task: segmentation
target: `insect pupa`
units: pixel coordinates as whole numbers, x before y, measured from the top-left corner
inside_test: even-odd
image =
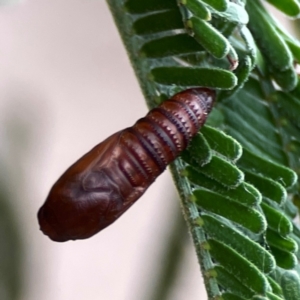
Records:
[[[65,172],[53,186],[45,202],[38,212],[38,219],[42,232],[54,241],[61,242],[72,240],[89,238],[115,221],[130,207],[134,204],[154,181],[175,158],[186,148],[193,137],[204,124],[215,100],[215,92],[207,88],[192,88],[176,94],[148,113],[145,117],[138,120],[133,126],[120,131],[112,135],[96,146],[82,157],[70,167]]]

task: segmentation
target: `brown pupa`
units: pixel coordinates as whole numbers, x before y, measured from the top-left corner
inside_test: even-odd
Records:
[[[139,119],[133,126],[117,132],[96,146],[71,166],[58,180],[52,188],[45,202],[38,212],[38,218],[41,230],[54,241],[63,242],[69,240],[84,239],[89,238],[115,221],[132,205],[133,205],[168,165],[185,149],[192,138],[204,124],[215,100],[215,91],[205,88],[192,88],[179,93],[152,110],[143,118]]]

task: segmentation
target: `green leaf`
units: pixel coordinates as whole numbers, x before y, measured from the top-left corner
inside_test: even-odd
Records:
[[[208,177],[213,179],[225,186],[229,188],[235,188],[241,184],[244,179],[244,174],[235,166],[226,160],[220,157],[216,156],[213,155],[209,163],[200,168],[197,168],[198,171],[202,173]],[[215,167],[218,166],[218,168]]]
[[[253,168],[251,172],[244,170],[245,176],[245,180],[250,183],[254,185],[262,194],[265,197],[281,205],[286,201],[287,195],[286,191],[281,184],[280,184],[273,180],[263,176],[259,175],[255,171]]]
[[[162,84],[171,85],[175,83],[179,85],[188,86],[204,86],[212,88],[221,89],[230,89],[234,87],[237,83],[237,79],[233,73],[225,70],[220,69],[204,68],[192,68],[184,67],[186,68],[176,67],[158,67],[151,70],[151,75],[150,79]]]
[[[255,42],[253,37],[249,30],[246,26],[242,26],[240,32],[241,36],[245,42],[248,53],[246,53],[250,56],[252,65],[253,66],[255,65],[257,58],[257,50]]]
[[[271,291],[271,288],[264,274],[259,271],[253,264],[246,260],[243,256],[239,254],[235,251],[222,243],[212,239],[209,239],[208,242],[210,249],[209,251],[214,259],[225,268],[235,277],[239,279],[245,286],[259,294],[264,294],[268,291]]]
[[[192,198],[196,203],[199,209],[207,211],[216,214],[234,222],[246,228],[255,233],[259,233],[263,232],[266,228],[266,222],[263,215],[256,210],[251,207],[248,207],[237,202],[233,201],[213,192],[204,190],[195,190],[193,193]]]
[[[255,291],[253,291],[243,283],[240,280],[240,278],[235,277],[234,274],[229,273],[228,270],[223,267],[219,265],[214,266],[214,270],[216,273],[216,278],[218,282],[219,285],[223,287],[226,291],[234,293],[236,295],[241,297],[245,297],[245,299],[248,299],[255,294]]]
[[[297,235],[293,234],[291,234],[291,237],[293,240],[294,241],[297,243],[297,252],[295,253],[299,261],[300,257],[300,239]]]
[[[261,205],[262,208],[266,217],[268,225],[268,227],[279,233],[281,236],[285,237],[292,232],[293,228],[291,223],[289,219],[281,212],[272,207],[264,202],[262,202]]]
[[[291,17],[295,17],[299,15],[300,13],[300,3],[296,0],[265,0],[268,2],[273,5],[287,15]]]
[[[292,238],[288,237],[283,237],[277,233],[277,232],[270,229],[267,230],[266,238],[269,245],[275,248],[282,250],[282,251],[295,253],[298,249],[298,245],[297,244]]]
[[[296,40],[292,38],[285,36],[284,35],[284,39],[287,44],[293,55],[295,60],[299,63],[300,61],[300,45],[299,41]]]
[[[207,6],[201,1],[197,0],[181,0],[181,4],[182,4],[197,17],[204,20],[208,20],[207,21],[211,19],[211,13]]]
[[[276,127],[272,113],[269,106],[262,100],[264,96],[257,80],[253,79],[249,79],[242,90],[229,99],[219,104],[220,107],[224,115],[228,133],[241,143],[243,147],[259,156],[282,164],[287,165],[287,158],[282,146],[282,139]]]
[[[223,185],[212,179],[199,172],[193,167],[188,166],[182,173],[182,175],[187,176],[190,181],[195,184],[219,194],[228,199],[239,202],[239,203],[244,204],[248,206],[254,206],[258,205],[261,201],[261,195],[257,189],[245,182],[243,182],[237,187],[233,189],[229,189]]]
[[[270,292],[267,292],[268,299],[271,300],[284,300],[284,299]]]
[[[297,265],[297,259],[295,255],[291,253],[283,251],[280,249],[270,246],[271,251],[273,255],[275,258],[277,266],[287,270],[292,269]],[[283,292],[284,294],[284,291]]]
[[[285,299],[292,300],[296,300],[300,299],[300,279],[298,275],[295,271],[287,271],[285,272],[284,272],[281,278],[281,280],[282,290],[285,297]]]
[[[300,103],[299,99],[287,93],[285,93],[281,91],[277,91],[271,95],[270,100],[282,111],[283,115],[287,116],[288,117],[298,126],[300,125],[300,121],[299,117],[300,113]]]
[[[272,290],[273,293],[280,297],[284,296],[283,295],[281,287],[272,277],[268,276],[267,277],[267,278],[271,286]]]
[[[278,71],[284,71],[293,67],[293,58],[291,53],[288,47],[281,36],[277,32],[272,23],[270,23],[263,8],[258,3],[258,1],[247,1],[247,11],[249,15],[250,19],[249,27],[251,31],[254,36],[259,47],[262,52],[266,57],[269,63],[275,67]],[[262,39],[261,33],[265,33],[264,34]]]
[[[208,126],[204,126],[201,130],[201,131],[205,138],[208,142],[212,150],[213,150],[225,157],[233,162],[235,162],[240,159],[240,158],[242,154],[242,148],[240,144],[231,137],[223,132],[220,131],[212,127]]]
[[[240,63],[237,69],[235,70],[235,74],[237,77],[238,82],[236,86],[230,91],[225,91],[221,94],[219,95],[219,99],[227,98],[228,97],[233,95],[237,92],[243,87],[245,83],[248,79],[252,70],[253,66],[252,67],[252,62],[250,56],[246,56]]]
[[[186,150],[184,150],[181,154],[181,158],[189,164],[194,165],[192,164],[196,164],[200,166],[203,166],[211,161],[212,157],[212,153],[210,148],[209,145],[204,137],[201,133],[198,133],[188,146]]]
[[[269,160],[260,157],[249,151],[244,148],[243,154],[241,158],[238,163],[242,168],[251,172],[262,175],[275,181],[279,183],[286,188],[293,186],[297,182],[298,177],[296,173],[290,169]],[[281,202],[279,197],[278,202]]]
[[[171,30],[183,28],[182,18],[180,13],[178,9],[173,9],[154,14],[148,15],[138,19],[134,22],[132,28],[135,34],[140,35],[144,35],[158,33],[158,32]],[[151,26],[148,25],[151,24]]]
[[[203,221],[203,227],[207,233],[209,238],[212,238],[232,248],[256,266],[260,270],[265,273],[269,273],[274,270],[275,266],[275,261],[271,254],[262,247],[231,226],[213,216],[202,214],[201,217]],[[219,229],[222,228],[222,230]]]
[[[237,296],[244,297],[247,299],[254,295],[255,293],[237,278],[231,274],[228,270],[221,266],[215,266],[214,269],[215,273],[216,271],[216,278],[218,282],[218,283],[221,287],[226,288],[226,291],[234,293]],[[223,298],[223,294],[222,296],[221,300]]]
[[[275,80],[278,85],[285,91],[291,91],[296,88],[296,87],[298,83],[298,75],[295,70],[295,69],[294,65],[290,66],[284,70],[280,70],[272,66],[268,66],[271,73],[271,75]]]
[[[223,58],[229,53],[230,47],[229,41],[217,30],[211,25],[207,22],[199,18],[195,17],[191,17],[187,22],[187,26],[192,30],[194,34],[194,38],[199,42],[199,44],[211,54],[217,58]]]
[[[166,36],[157,39],[151,40],[143,45],[140,51],[141,55],[150,58],[155,58],[171,56],[187,53],[191,53],[196,52],[203,51],[203,48],[197,43],[195,39],[186,34],[180,34],[176,35]]]

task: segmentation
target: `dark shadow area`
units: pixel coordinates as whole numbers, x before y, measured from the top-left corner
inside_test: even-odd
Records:
[[[168,238],[164,241],[165,249],[162,251],[160,261],[160,268],[157,269],[156,280],[153,285],[152,294],[147,297],[148,300],[164,300],[171,299],[170,297],[180,275],[184,268],[183,263],[184,258],[186,253],[186,245],[191,243],[190,242],[188,234],[188,229],[179,206],[179,200],[177,200],[178,204],[176,211],[174,214],[173,224],[170,224]],[[177,195],[172,195],[174,201],[176,202]]]
[[[4,175],[1,171],[0,178],[0,300],[16,300],[21,298],[22,276],[23,246],[21,240],[19,227],[18,226],[17,217],[11,204],[11,197],[6,188],[6,184],[7,178],[3,179]]]

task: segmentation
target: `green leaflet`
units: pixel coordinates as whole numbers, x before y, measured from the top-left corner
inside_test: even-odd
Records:
[[[247,1],[247,11],[249,15],[250,19],[249,27],[255,38],[260,48],[260,49],[267,58],[269,63],[273,65],[277,70],[283,71],[293,66],[293,58],[291,52],[282,38],[277,32],[273,25],[269,21],[265,15],[265,11],[261,8],[257,1]],[[264,32],[264,38],[261,38],[261,32]]]
[[[135,34],[140,35],[145,35],[152,34],[160,32],[183,28],[182,18],[180,13],[178,9],[169,10],[145,16],[138,19],[134,22],[132,28]],[[148,25],[151,24],[151,26]]]
[[[220,109],[219,109],[215,107],[210,114],[210,115],[206,123],[207,126],[212,126],[218,128],[220,128],[221,124],[223,124],[224,120],[224,116]]]
[[[204,126],[201,130],[201,132],[210,145],[211,149],[215,151],[233,162],[235,162],[240,159],[240,158],[242,154],[242,148],[240,144],[236,142],[233,138],[222,132],[212,127],[208,126]]]
[[[277,248],[283,251],[295,253],[298,249],[298,246],[294,239],[290,237],[283,237],[276,232],[276,231],[269,229],[267,231],[266,237],[268,244],[275,248]]]
[[[287,152],[289,160],[289,164],[299,175],[300,167],[300,163],[299,159],[300,153],[300,143],[299,145],[300,136],[299,129],[297,123],[298,122],[296,117],[292,115],[291,111],[285,107],[291,107],[291,103],[294,103],[289,101],[289,97],[285,97],[285,93],[281,101],[279,106],[276,100],[271,102],[273,111],[274,109],[275,116],[277,123],[281,125],[280,132],[282,135],[283,145]],[[292,98],[297,98],[297,92],[295,89],[295,95],[294,92],[288,95]],[[271,100],[273,100],[274,92],[270,97]],[[280,98],[284,94],[279,94]],[[278,96],[276,94],[275,98]]]
[[[158,67],[151,70],[151,77],[149,78],[159,83],[167,85],[172,85],[175,81],[178,85],[189,86],[204,86],[213,88],[218,89],[230,89],[236,85],[237,79],[233,73],[222,69],[203,68],[175,67]]]
[[[192,198],[196,203],[199,209],[213,213],[223,217],[236,223],[246,228],[255,233],[259,233],[263,232],[266,228],[266,222],[263,215],[258,211],[252,208],[226,198],[218,194],[205,190],[195,190],[192,195]]]
[[[275,258],[277,266],[287,270],[292,269],[297,265],[297,259],[295,255],[291,253],[283,251],[280,249],[270,246],[271,252]]]
[[[291,17],[295,17],[299,15],[300,13],[300,3],[296,0],[265,0],[268,2],[273,5],[287,15]]]
[[[292,95],[279,91],[277,91],[270,96],[270,100],[281,110],[284,115],[290,118],[292,122],[296,124],[298,126],[300,125],[300,121],[299,117],[300,113],[300,100]]]
[[[299,261],[300,257],[300,239],[297,235],[293,234],[291,234],[292,239],[297,243],[297,252],[295,253]]]
[[[261,206],[262,208],[266,218],[267,219],[268,227],[277,232],[282,236],[285,237],[292,232],[293,228],[291,223],[289,219],[281,212],[262,201]]]
[[[251,171],[257,174],[260,174],[273,180],[279,183],[286,188],[293,186],[296,182],[298,178],[297,174],[292,170],[276,163],[266,159],[264,159],[245,149],[244,148],[243,154],[241,158],[238,163],[242,168],[251,172]]]
[[[192,29],[193,33],[194,33],[194,37],[204,49],[214,56],[220,59],[224,57],[228,54],[230,49],[230,45],[227,39],[217,30],[211,25],[207,22],[199,18],[195,17],[191,17],[187,22],[187,26]]]
[[[292,219],[293,219],[297,216],[298,210],[298,209],[290,199],[289,200],[285,202],[283,207],[282,209],[287,215],[288,216]]]
[[[226,288],[226,291],[234,293],[237,296],[244,297],[248,299],[256,293],[253,291],[248,287],[232,274],[228,272],[228,270],[223,267],[219,265],[215,265],[214,269],[219,286],[220,285],[224,288]]]
[[[229,38],[233,33],[237,26],[237,24],[228,22],[224,24],[223,22],[222,27],[218,27],[217,29],[227,38]]]
[[[227,126],[227,131],[236,139],[241,143],[243,147],[259,156],[275,161],[281,164],[288,165],[286,154],[283,151],[281,146],[282,140],[274,122],[274,118],[268,105],[260,99],[265,99],[257,80],[249,79],[242,90],[229,99],[228,99],[220,104],[223,113],[225,117],[225,122]]]
[[[226,269],[235,277],[239,279],[243,285],[254,291],[259,294],[264,294],[268,291],[271,291],[271,288],[266,278],[262,272],[256,267],[242,256],[232,249],[222,243],[212,239],[208,239],[208,243],[210,248],[209,250],[213,258]]]
[[[199,132],[191,142],[186,150],[181,153],[181,158],[189,164],[192,165],[196,164],[197,165],[202,166],[209,163],[211,161],[212,157],[212,153],[208,143],[207,142],[203,135]]]
[[[284,39],[292,53],[295,59],[299,64],[300,61],[300,43],[296,40],[286,36],[284,36]]]
[[[262,194],[265,197],[281,205],[286,201],[287,195],[286,191],[281,184],[280,184],[275,181],[263,176],[259,175],[255,171],[253,168],[251,172],[244,170],[245,176],[245,180],[250,183],[254,185]]]
[[[267,298],[270,300],[284,300],[284,299],[270,292],[267,292]]]
[[[287,271],[285,272],[284,272],[281,278],[281,284],[283,293],[285,297],[285,299],[292,300],[296,300],[300,299],[300,279],[298,275],[295,271]]]
[[[254,206],[258,205],[261,201],[261,196],[258,190],[252,186],[245,182],[243,182],[237,187],[233,189],[228,189],[223,185],[212,179],[197,171],[195,168],[188,166],[182,173],[182,175],[187,176],[190,181],[195,184],[219,194],[228,199],[239,202],[239,203],[244,204],[248,206]]]
[[[268,20],[276,29],[281,35],[284,40],[288,46],[294,56],[294,59],[298,61],[299,63],[300,57],[300,44],[298,40],[294,37],[290,35],[282,25],[271,16],[269,14],[265,14],[265,15]]]
[[[260,101],[260,99],[255,97],[250,90],[248,93],[247,88],[241,92],[243,93],[238,93],[231,98],[230,97],[230,101],[226,101],[223,108],[225,113],[227,117],[232,119],[227,122],[234,127],[240,130],[241,127],[247,129],[249,133],[254,133],[254,137],[249,141],[255,145],[263,145],[262,141],[263,142],[274,149],[274,153],[277,147],[279,149],[278,143],[280,140],[280,138],[274,127],[273,121],[269,111],[268,107]],[[246,135],[246,137],[249,138],[250,134]]]
[[[255,153],[257,153],[263,156],[266,155],[263,151],[263,145],[258,144],[262,138],[263,140],[262,133],[256,132],[254,128],[249,126],[246,120],[241,117],[231,113],[230,114],[233,118],[228,122],[232,123],[227,127],[227,131],[236,139],[247,149]],[[267,153],[271,158],[280,160],[284,158],[281,153],[280,149],[275,149],[277,148],[274,144],[274,152],[269,152]],[[243,136],[241,131],[249,129],[248,136]],[[268,144],[267,140],[266,143],[271,148],[273,143]],[[226,120],[230,118],[229,113],[226,117]],[[232,125],[235,123],[236,127]]]
[[[268,276],[267,277],[267,278],[271,286],[272,290],[273,293],[280,297],[284,296],[283,295],[281,287],[272,277]]]
[[[297,86],[298,82],[298,75],[295,70],[295,68],[294,66],[290,66],[285,70],[282,71],[275,68],[271,66],[269,66],[269,70],[271,71],[271,75],[275,80],[278,85],[285,91],[292,91]]]
[[[244,175],[237,167],[230,163],[226,160],[220,157],[216,156],[213,155],[209,163],[205,165],[201,168],[197,168],[198,171],[202,173],[208,177],[213,179],[225,186],[229,188],[235,188],[241,184],[244,179]],[[215,167],[218,166],[217,168]]]
[[[246,26],[242,26],[241,30],[240,31],[241,36],[243,39],[245,41],[248,52],[247,54],[250,56],[252,65],[253,66],[255,65],[257,58],[257,50],[255,42],[252,35],[249,30]]]
[[[286,91],[290,91],[294,89],[299,81],[293,65],[293,55],[285,40],[277,29],[266,11],[262,6],[259,1],[247,1],[247,8],[250,18],[249,28],[252,32],[261,51],[266,58],[271,75],[282,89]],[[261,32],[264,32],[264,38],[261,38]]]
[[[222,92],[223,93],[219,95],[219,99],[228,98],[228,97],[233,95],[237,92],[243,87],[245,83],[248,79],[251,71],[252,71],[253,67],[252,62],[250,56],[246,56],[243,60],[241,60],[239,65],[237,69],[235,70],[235,74],[237,77],[238,82],[236,86],[231,90]]]
[[[155,58],[171,56],[187,53],[191,53],[196,52],[203,51],[203,48],[197,43],[195,39],[186,34],[179,34],[177,35],[165,36],[161,38],[155,39],[148,42],[143,45],[140,51],[141,55],[150,58]]]
[[[182,4],[191,12],[197,17],[199,18],[207,21],[211,19],[211,13],[207,6],[201,1],[197,0],[182,0],[181,3]]]
[[[268,292],[267,293],[267,297],[262,297],[264,296],[257,295],[251,298],[251,300],[284,300],[283,298],[279,297],[276,295],[272,293]]]
[[[201,214],[201,218],[203,222],[203,227],[208,234],[208,238],[212,238],[232,248],[240,254],[246,259],[252,263],[260,270],[264,273],[270,273],[275,267],[275,261],[271,254],[258,244],[254,242],[243,234],[237,230],[232,227],[231,224],[227,224],[223,221],[217,219],[216,217],[205,214]],[[219,229],[222,228],[222,230]]]

